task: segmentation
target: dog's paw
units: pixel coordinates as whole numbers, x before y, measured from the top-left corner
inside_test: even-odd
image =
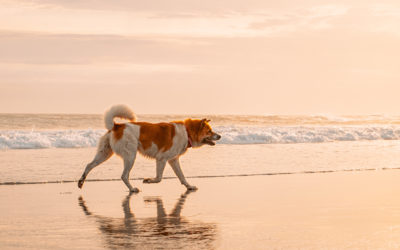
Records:
[[[143,181],[143,183],[148,183],[146,184],[151,183],[152,183],[152,178],[144,178]]]
[[[79,180],[78,183],[78,187],[81,189],[83,185],[84,181],[85,180]]]
[[[160,180],[156,178],[144,178],[143,181],[143,183],[149,184],[150,183],[158,183],[162,180]]]
[[[131,190],[130,188],[130,193],[138,193],[141,191],[137,188],[132,188]]]
[[[190,185],[186,186],[187,190],[192,191],[194,191],[198,189],[196,186],[193,186]]]

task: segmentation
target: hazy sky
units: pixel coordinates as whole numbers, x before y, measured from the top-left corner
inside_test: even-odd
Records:
[[[0,0],[0,112],[81,113],[101,113],[112,104],[125,103],[131,106],[136,113],[271,114],[400,114],[400,1],[377,1],[268,0],[204,0],[200,1],[182,0],[20,0]]]

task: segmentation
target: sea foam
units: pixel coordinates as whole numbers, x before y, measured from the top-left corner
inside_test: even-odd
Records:
[[[48,131],[0,131],[0,149],[29,149],[52,148],[69,148],[92,147],[96,146],[98,140],[100,136],[104,134],[105,130],[95,130],[89,129],[87,130],[70,130]]]
[[[273,144],[304,143],[317,143],[339,141],[351,141],[374,140],[396,140],[400,139],[400,127],[365,127],[361,126],[357,127],[277,127],[247,127],[223,126],[216,129],[223,135],[219,143],[224,144]]]
[[[400,126],[359,126],[347,127],[325,126],[320,127],[294,126],[290,127],[280,126],[268,126],[264,127],[254,126],[217,126],[213,129],[223,137],[216,143],[221,144],[279,144],[302,143],[319,143],[339,141],[387,140],[400,140]],[[0,130],[0,149],[29,149],[52,148],[70,148],[93,147],[97,145],[98,139],[107,131],[103,129],[87,129],[85,130],[56,130],[42,131]]]

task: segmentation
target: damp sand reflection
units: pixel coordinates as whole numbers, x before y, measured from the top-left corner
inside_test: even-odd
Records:
[[[188,191],[180,196],[171,212],[167,213],[164,207],[163,199],[159,197],[144,197],[145,203],[152,203],[156,205],[156,217],[142,218],[137,218],[132,210],[130,205],[132,194],[128,195],[122,202],[124,218],[116,218],[99,215],[89,209],[89,205],[85,201],[82,196],[78,198],[79,204],[86,216],[95,221],[107,248],[114,249],[128,248],[133,249],[185,249],[189,248],[202,249],[211,249],[215,248],[215,242],[217,235],[216,224],[197,221],[192,221],[180,215],[185,203],[191,192]]]

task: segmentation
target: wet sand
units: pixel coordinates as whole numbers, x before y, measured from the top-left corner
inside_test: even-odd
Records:
[[[0,186],[0,249],[116,249],[120,248],[143,249],[324,249],[394,249],[400,248],[400,170],[381,170],[377,171],[343,172],[318,174],[300,174],[265,176],[210,178],[190,178],[190,182],[200,189],[195,192],[187,193],[177,179],[168,179],[159,184],[143,184],[138,181],[132,181],[143,191],[129,196],[122,181],[96,182],[87,182],[82,190],[77,189],[76,183],[24,185],[8,185]]]

